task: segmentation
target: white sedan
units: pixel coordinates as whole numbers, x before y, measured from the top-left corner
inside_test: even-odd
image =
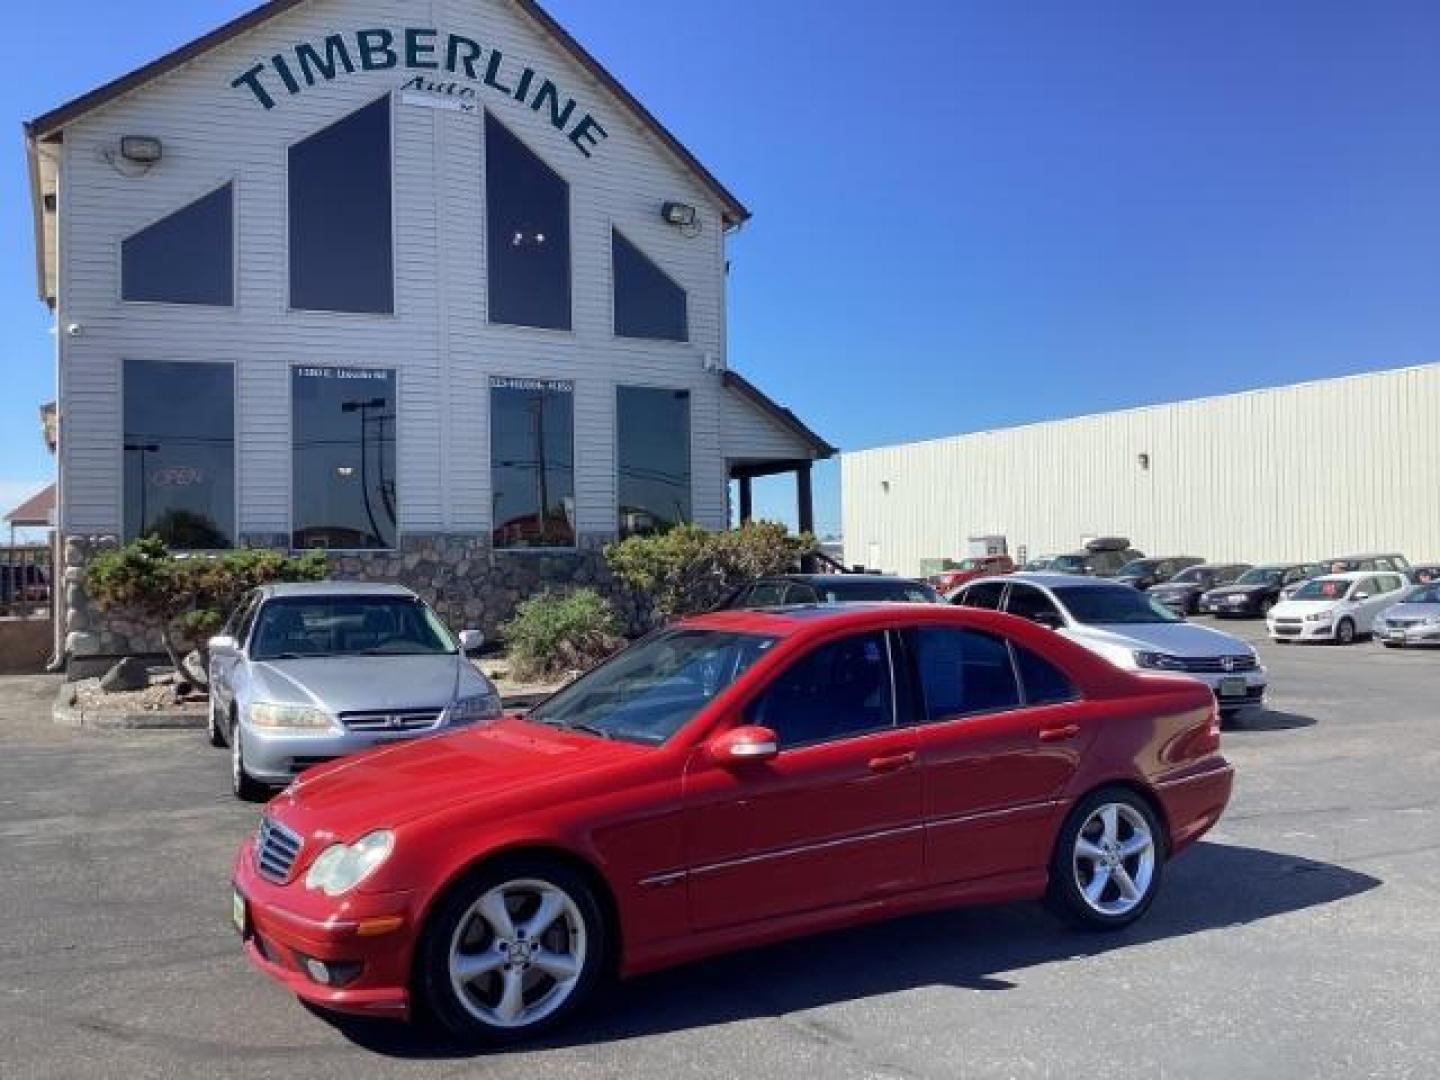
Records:
[[[1301,641],[1332,641],[1339,644],[1350,644],[1361,636],[1372,634],[1377,616],[1399,600],[1413,585],[1399,573],[1357,571],[1318,577],[1306,582],[1290,597],[1273,608],[1266,619],[1272,640],[1282,643]]]
[[[1210,685],[1224,716],[1232,716],[1246,707],[1262,705],[1269,677],[1252,647],[1236,636],[1185,621],[1144,592],[1106,580],[1059,574],[1021,573],[999,578],[983,579],[966,584],[952,599],[953,604],[1003,611],[1045,625],[1126,669],[1185,673]]]

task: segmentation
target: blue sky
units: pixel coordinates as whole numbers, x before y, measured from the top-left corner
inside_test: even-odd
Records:
[[[731,362],[841,447],[852,449],[1055,417],[1440,359],[1440,6],[1430,2],[1214,1],[1186,6],[1140,2],[914,0],[902,6],[847,0],[547,0],[550,9],[749,205],[757,217],[731,244]],[[12,37],[46,45],[12,52],[0,94],[5,112],[17,123],[200,34],[251,5],[241,0],[130,0],[118,25],[113,1],[59,0],[12,11]],[[0,160],[0,349],[8,386],[0,401],[0,501],[7,505],[50,473],[35,410],[52,392],[50,318],[35,296],[29,205],[19,136]],[[818,476],[820,529],[839,527],[838,470],[829,465]],[[791,488],[770,480],[757,491],[761,512],[792,513]]]

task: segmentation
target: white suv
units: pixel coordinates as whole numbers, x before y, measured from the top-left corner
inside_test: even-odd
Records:
[[[1280,643],[1320,640],[1348,644],[1372,632],[1376,617],[1400,598],[1412,585],[1399,573],[1357,571],[1314,578],[1300,586],[1293,595],[1273,608],[1267,618],[1268,631],[1273,640]]]

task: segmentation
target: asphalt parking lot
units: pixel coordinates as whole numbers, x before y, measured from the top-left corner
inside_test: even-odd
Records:
[[[265,1076],[685,1077],[1437,1077],[1440,1064],[1440,653],[1260,645],[1275,687],[1271,706],[1226,735],[1226,751],[1238,769],[1237,796],[1219,829],[1171,867],[1165,889],[1147,921],[1116,937],[1070,933],[1033,905],[939,914],[783,945],[649,977],[619,989],[553,1043],[480,1057],[388,1024],[338,1027],[311,1013],[246,965],[229,924],[228,864],[257,813],[228,796],[225,758],[195,733],[80,734],[50,723],[54,678],[0,679],[0,1074],[7,1078]],[[1255,638],[1260,623],[1226,624]]]

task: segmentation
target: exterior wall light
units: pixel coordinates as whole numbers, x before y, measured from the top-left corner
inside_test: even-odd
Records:
[[[153,165],[159,162],[163,155],[163,146],[161,140],[153,137],[135,136],[123,136],[120,142],[120,153],[122,158],[131,163],[143,165]]]
[[[662,210],[662,216],[668,224],[683,229],[694,229],[698,222],[698,209],[691,205],[672,201],[664,203]]]
[[[1146,471],[1150,470],[1151,458],[1149,454],[1145,452],[1141,452],[1138,456],[1138,463],[1141,470]]]

